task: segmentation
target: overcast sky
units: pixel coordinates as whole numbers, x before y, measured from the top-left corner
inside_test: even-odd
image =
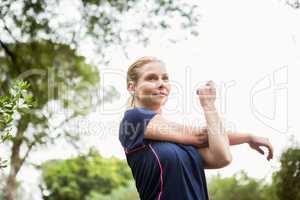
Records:
[[[189,37],[185,40],[181,39],[176,45],[167,41],[166,37],[173,37],[182,38],[174,32],[161,36],[154,33],[149,46],[145,48],[137,45],[131,45],[128,49],[129,59],[124,58],[121,53],[114,52],[111,65],[105,68],[100,66],[104,85],[113,85],[121,93],[121,98],[110,103],[104,104],[101,110],[96,112],[91,118],[103,124],[101,136],[102,140],[99,148],[104,156],[114,155],[124,159],[124,154],[117,138],[117,133],[110,126],[118,126],[118,120],[122,117],[128,94],[126,88],[126,72],[129,65],[137,58],[147,55],[155,56],[165,61],[173,86],[168,102],[165,106],[164,113],[169,118],[179,122],[197,125],[203,123],[203,117],[195,93],[196,87],[211,79],[217,84],[218,94],[218,108],[224,119],[226,128],[242,132],[247,132],[269,138],[274,146],[275,150],[275,159],[269,163],[265,157],[252,150],[246,145],[231,147],[234,160],[230,166],[220,170],[207,170],[209,176],[218,172],[226,176],[243,169],[250,175],[259,178],[269,177],[273,171],[279,168],[278,158],[282,150],[290,145],[289,139],[293,135],[300,142],[299,125],[297,117],[299,94],[296,88],[300,83],[297,74],[300,62],[300,29],[299,25],[300,15],[299,10],[295,10],[279,1],[249,1],[231,0],[229,1],[201,1],[199,4],[201,8],[201,18],[198,37]],[[102,114],[106,111],[114,114]]]

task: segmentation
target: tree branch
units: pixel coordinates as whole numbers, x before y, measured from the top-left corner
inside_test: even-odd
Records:
[[[24,157],[20,159],[20,165],[21,167],[24,163],[29,154],[33,147],[36,143],[36,141],[33,141],[33,142],[29,144],[28,148],[24,156],[22,156]]]
[[[13,42],[17,42],[18,41],[13,35],[11,31],[6,24],[3,18],[1,19],[4,25],[4,29],[8,32],[9,36],[15,41]]]
[[[14,64],[16,64],[16,56],[15,55],[9,48],[2,40],[0,40],[0,44],[2,48],[3,48],[5,52],[11,59]]]

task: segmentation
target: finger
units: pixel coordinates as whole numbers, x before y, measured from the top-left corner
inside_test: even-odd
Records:
[[[269,160],[273,158],[273,148],[270,142],[267,140],[267,142],[263,144],[262,145],[266,147],[268,150],[268,155],[267,159]]]
[[[211,80],[210,80],[205,84],[208,86],[214,86],[214,82]]]
[[[197,138],[198,142],[202,144],[206,142],[205,138],[200,136],[201,137]]]
[[[260,153],[263,155],[264,155],[264,151],[259,147],[254,148]]]
[[[208,143],[206,143],[208,142],[197,145],[198,148],[204,148],[208,147]]]
[[[273,158],[273,148],[271,144],[269,144],[268,148],[269,152],[268,159],[269,160]]]
[[[207,86],[203,86],[205,87],[198,88],[196,92],[198,96],[199,95],[204,95],[208,93],[209,88]]]

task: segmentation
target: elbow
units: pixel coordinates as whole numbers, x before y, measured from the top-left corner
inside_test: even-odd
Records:
[[[232,154],[228,155],[226,157],[225,156],[223,160],[224,166],[224,167],[229,165],[232,161],[232,156],[230,155]]]
[[[220,161],[218,163],[220,168],[228,166],[232,161],[232,157],[231,153],[228,153],[228,154],[220,156],[218,160]]]
[[[221,160],[222,165],[223,163],[223,167],[228,166],[232,161],[232,156],[229,152],[226,156],[225,154]]]

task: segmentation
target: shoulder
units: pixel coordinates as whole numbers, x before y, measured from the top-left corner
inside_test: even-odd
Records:
[[[150,109],[146,108],[133,108],[125,111],[124,115],[123,120],[130,121],[136,121],[138,120],[150,118],[157,114],[156,112]]]

